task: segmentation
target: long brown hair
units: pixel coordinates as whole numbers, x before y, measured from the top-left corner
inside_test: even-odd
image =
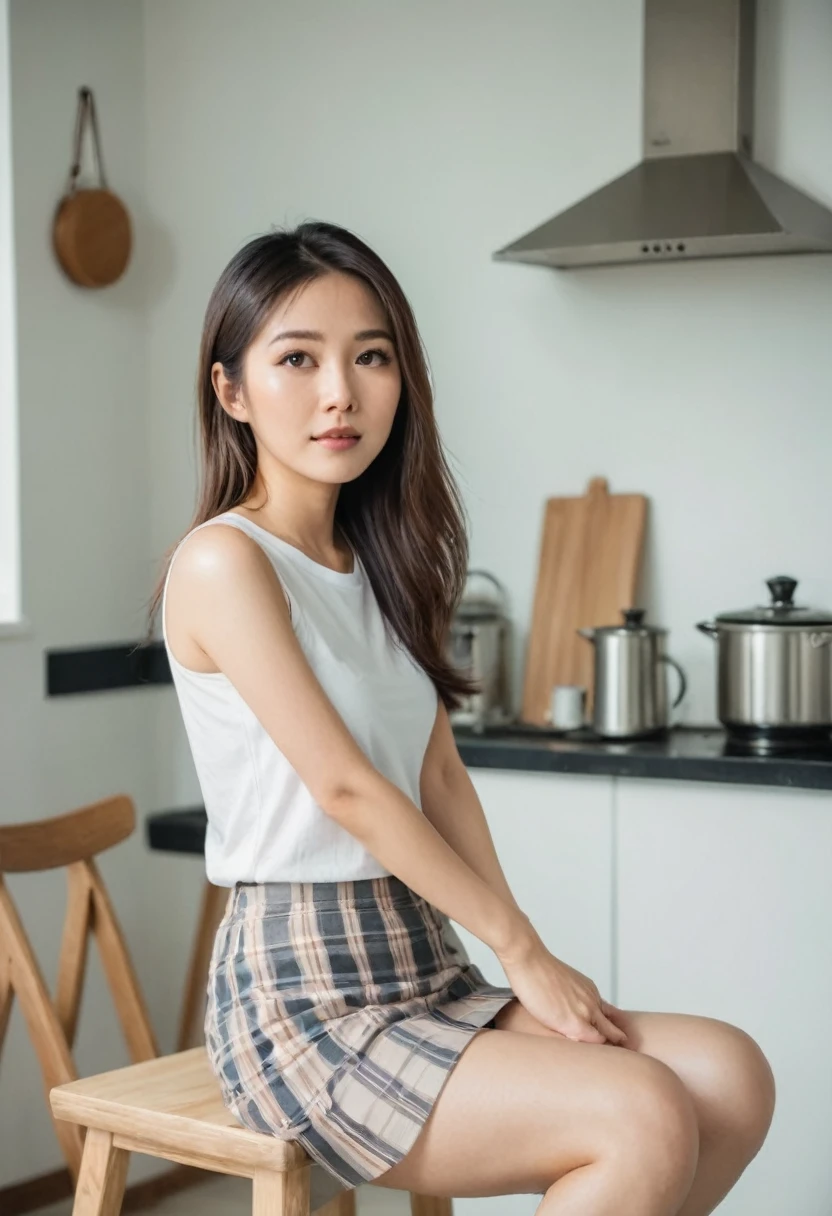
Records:
[[[255,482],[257,467],[255,439],[249,425],[232,418],[221,406],[212,385],[211,366],[219,361],[230,380],[240,383],[245,353],[280,299],[317,277],[336,271],[357,276],[375,293],[386,312],[401,368],[402,390],[391,432],[381,452],[360,477],[341,485],[334,515],[337,527],[364,564],[381,612],[396,638],[433,681],[446,708],[458,708],[461,697],[480,688],[451,663],[446,655],[451,619],[462,595],[469,562],[464,506],[444,456],[436,423],[427,362],[413,312],[401,287],[384,262],[352,232],[327,222],[308,221],[291,230],[278,229],[250,241],[232,258],[220,276],[207,305],[200,348],[197,390],[201,456],[200,494],[194,516],[186,532],[245,501]],[[150,601],[148,638],[162,597],[165,577],[178,541],[165,553],[162,572]]]

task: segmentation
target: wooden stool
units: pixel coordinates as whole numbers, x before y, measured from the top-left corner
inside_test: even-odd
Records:
[[[319,1216],[355,1216],[355,1191],[342,1189],[338,1180],[314,1163],[299,1145],[246,1129],[224,1107],[203,1046],[57,1087],[50,1095],[54,1116],[88,1127],[73,1216],[118,1216],[130,1151],[134,1151],[218,1172],[253,1179],[253,1216],[307,1216],[324,1202]],[[449,1200],[411,1195],[411,1216],[451,1216],[452,1206]]]
[[[74,1216],[116,1216],[120,1212],[130,1151],[134,1151],[215,1172],[252,1178],[254,1216],[305,1216],[312,1211],[312,1167],[308,1155],[297,1145],[243,1128],[224,1107],[203,1046],[59,1086],[50,1092],[53,1115],[88,1128],[76,1193]],[[315,1208],[325,1201],[322,1216],[355,1216],[355,1191],[344,1191],[338,1180],[320,1170]]]
[[[311,1160],[299,1145],[245,1129],[225,1108],[203,1047],[160,1057],[145,1004],[119,923],[94,859],[97,854],[125,840],[135,828],[135,804],[123,794],[51,819],[0,827],[0,1050],[8,1023],[13,996],[17,995],[38,1057],[58,1139],[75,1192],[74,1216],[114,1216],[121,1211],[130,1151],[138,1151],[186,1167],[190,1181],[201,1181],[205,1170],[253,1178],[253,1211],[259,1216],[306,1216],[322,1203],[321,1216],[355,1216],[355,1193]],[[97,938],[103,965],[133,1064],[80,1080],[72,1057],[90,932]],[[2,874],[67,867],[69,891],[56,994],[53,1001]],[[451,1200],[411,1196],[412,1216],[452,1216]],[[48,1202],[62,1196],[52,1190]]]

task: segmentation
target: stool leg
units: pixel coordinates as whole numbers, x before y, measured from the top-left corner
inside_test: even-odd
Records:
[[[411,1216],[452,1216],[453,1210],[453,1204],[451,1198],[418,1195],[411,1193]]]
[[[356,1216],[356,1192],[353,1188],[342,1192],[316,1211],[315,1216]]]
[[[264,1169],[256,1170],[253,1177],[253,1193],[252,1216],[310,1216],[310,1163],[299,1168],[283,1172],[277,1172]]]
[[[217,930],[225,911],[230,893],[229,888],[217,886],[206,880],[203,892],[201,907],[186,982],[177,1043],[177,1051],[183,1051],[203,1043],[202,1024],[204,1017],[204,1000],[211,954]]]
[[[73,1216],[119,1216],[125,1188],[129,1161],[129,1151],[113,1147],[113,1134],[93,1128],[87,1129],[73,1208]]]

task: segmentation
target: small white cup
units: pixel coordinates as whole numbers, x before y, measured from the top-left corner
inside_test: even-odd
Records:
[[[552,724],[556,729],[569,730],[578,729],[584,725],[585,721],[586,689],[580,686],[566,685],[553,686],[551,697],[551,708],[550,713]]]

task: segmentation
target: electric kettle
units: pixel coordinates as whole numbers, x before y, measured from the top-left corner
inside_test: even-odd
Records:
[[[505,612],[506,595],[502,584],[488,571],[471,569],[468,573],[468,582],[475,576],[489,580],[498,593],[473,593],[466,587],[451,625],[448,652],[450,662],[479,684],[479,692],[463,697],[460,707],[448,712],[451,724],[469,726],[478,733],[488,726],[502,725],[512,720],[510,668],[511,623]]]

